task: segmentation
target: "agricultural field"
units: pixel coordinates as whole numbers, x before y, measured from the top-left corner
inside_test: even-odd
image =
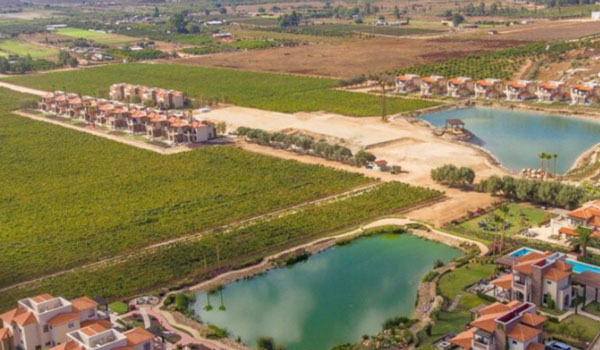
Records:
[[[67,91],[94,95],[101,89],[107,90],[111,83],[121,82],[136,83],[185,91],[190,98],[220,98],[236,105],[288,113],[301,112],[326,111],[351,116],[376,116],[380,114],[380,97],[373,95],[353,92],[334,90],[338,81],[328,79],[210,68],[160,64],[128,64],[126,65],[113,65],[76,71],[69,71],[5,78],[10,82],[47,90],[61,89]],[[434,106],[436,102],[414,99],[388,98],[387,114],[392,114]]]
[[[31,295],[43,290],[66,296],[85,295],[98,295],[112,299],[142,290],[155,289],[175,281],[188,283],[197,278],[204,279],[214,270],[223,272],[239,266],[254,262],[266,256],[290,247],[355,226],[368,220],[404,209],[422,201],[440,196],[440,192],[394,182],[382,184],[362,194],[323,203],[311,205],[285,215],[263,220],[228,231],[218,231],[190,240],[182,241],[159,248],[131,255],[126,260],[101,266],[96,266],[54,277],[19,288],[6,291],[0,294],[0,311],[11,305],[16,300],[25,295]]]
[[[57,34],[69,37],[74,39],[81,38],[93,41],[100,44],[104,44],[108,45],[113,44],[119,44],[130,43],[136,41],[136,38],[134,38],[122,35],[106,33],[98,31],[87,30],[78,28],[61,28],[55,31]]]
[[[566,52],[576,47],[576,44],[565,42],[560,42],[550,45],[541,42],[518,46],[513,48],[477,55],[468,56],[463,58],[453,58],[440,63],[425,64],[408,67],[399,70],[398,73],[411,73],[418,74],[422,76],[434,75],[440,75],[448,77],[465,76],[475,79],[493,78],[502,79],[510,79],[529,60],[537,60],[543,56],[558,55]]]
[[[422,28],[415,28],[411,26],[400,26],[396,27],[386,26],[362,25],[337,23],[325,23],[321,24],[286,28],[274,27],[270,27],[262,28],[262,30],[267,31],[306,35],[319,36],[346,37],[351,37],[359,34],[379,34],[396,36],[417,35],[437,33],[442,31]]]
[[[187,234],[204,230],[332,194],[372,181],[360,175],[249,153],[233,147],[207,147],[174,155],[164,156],[68,129],[11,115],[8,110],[18,107],[18,101],[29,97],[0,90],[0,105],[3,109],[0,119],[0,137],[2,141],[0,152],[0,222],[3,228],[0,238],[0,286],[5,286],[114,255]]]
[[[58,55],[58,49],[50,48],[26,42],[16,39],[9,39],[7,40],[0,41],[0,55],[4,56],[13,55],[25,56],[29,55],[33,58],[46,58],[53,57]]]

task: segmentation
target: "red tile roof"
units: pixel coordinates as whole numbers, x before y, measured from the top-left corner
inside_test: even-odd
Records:
[[[545,271],[543,277],[550,280],[555,281],[559,281],[569,277],[571,274],[570,272],[564,271],[554,267],[552,267]]]
[[[94,323],[84,328],[81,328],[80,331],[88,336],[92,336],[96,334],[101,333],[107,330],[109,328],[103,327],[105,326],[99,323]]]
[[[12,337],[12,333],[11,333],[10,329],[6,328],[0,328],[0,340],[3,340]]]
[[[72,305],[75,312],[79,312],[95,308],[99,305],[97,302],[86,296],[85,296],[71,300]]]
[[[529,341],[537,336],[542,333],[542,330],[534,328],[518,323],[511,327],[511,328],[507,333],[508,337],[516,340],[521,342],[525,342]]]
[[[47,294],[42,294],[32,297],[31,299],[37,303],[39,303],[53,299],[55,298],[51,295],[46,293]]]
[[[62,344],[60,344],[48,350],[83,350],[83,347],[79,345],[79,344],[72,340],[69,340]]]
[[[37,320],[32,312],[24,312],[14,317],[13,322],[21,326],[29,325],[30,324],[37,323]]]
[[[472,345],[472,341],[476,328],[473,327],[461,333],[460,333],[453,338],[450,339],[450,342],[455,345],[466,350],[470,349]]]
[[[73,312],[68,312],[70,313],[63,313],[59,314],[48,321],[48,324],[52,326],[57,326],[65,324],[72,321],[79,320],[79,316],[77,313]]]
[[[138,327],[131,330],[124,333],[123,333],[126,337],[127,338],[128,346],[134,346],[145,342],[154,339],[155,336],[151,333],[144,329]]]
[[[496,279],[491,281],[491,282],[494,286],[499,287],[505,290],[510,290],[512,287],[513,274],[506,274]]]
[[[532,313],[526,313],[521,317],[520,322],[526,325],[534,327],[537,327],[542,324],[546,321],[546,317]]]

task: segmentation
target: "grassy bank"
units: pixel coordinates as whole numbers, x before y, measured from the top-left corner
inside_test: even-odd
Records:
[[[380,115],[381,111],[379,96],[353,92],[333,90],[337,83],[334,79],[329,79],[223,69],[161,64],[127,64],[105,66],[89,69],[5,78],[6,81],[45,90],[62,89],[71,92],[94,95],[101,89],[107,89],[112,83],[123,82],[142,84],[185,91],[191,99],[204,98],[220,98],[236,105],[289,113],[323,111],[358,117]],[[417,99],[405,99],[389,97],[387,101],[387,114],[392,114],[435,106],[439,103]]]
[[[345,190],[372,181],[360,175],[254,154],[230,147],[208,147],[169,156],[164,156],[72,130],[15,116],[7,112],[27,96],[0,89],[0,141],[0,189],[0,224],[3,230],[0,239],[0,287],[142,247],[150,244],[218,226]]]
[[[22,288],[6,291],[0,295],[0,311],[10,306],[18,299],[24,296],[44,292],[48,292],[69,297],[85,294],[113,299],[140,291],[151,289],[177,282],[190,284],[210,277],[216,272],[224,272],[236,267],[255,262],[264,257],[274,253],[359,224],[368,220],[397,211],[425,200],[440,196],[439,192],[410,186],[399,183],[384,183],[365,193],[330,202],[312,205],[286,215],[264,220],[229,231],[219,231],[199,237],[131,255],[126,259],[118,262],[81,270],[45,280]]]

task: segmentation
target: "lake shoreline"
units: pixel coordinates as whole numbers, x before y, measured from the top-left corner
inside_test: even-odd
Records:
[[[377,220],[361,227],[335,236],[327,237],[281,252],[265,259],[257,264],[243,269],[231,271],[190,287],[178,292],[191,292],[196,293],[209,292],[226,285],[231,284],[244,279],[251,279],[260,275],[267,273],[271,270],[281,267],[276,261],[279,258],[300,249],[304,249],[312,255],[325,251],[332,247],[336,246],[338,242],[352,242],[359,239],[380,234],[380,232],[375,233],[371,233],[367,230],[393,226],[397,228],[411,224],[421,224],[423,229],[408,229],[407,232],[398,234],[410,234],[417,237],[442,244],[451,247],[460,249],[463,257],[467,249],[464,246],[465,242],[469,243],[478,247],[482,255],[487,254],[487,247],[478,242],[465,238],[437,231],[426,225],[406,219],[398,219],[390,218]],[[186,316],[186,319],[193,323],[200,332],[208,330],[207,324],[199,322]],[[417,309],[419,302],[419,292],[422,287],[423,282],[421,281],[417,289],[417,299],[411,315],[420,315]],[[403,224],[389,224],[390,221],[399,221]],[[225,341],[229,344],[233,339],[227,338]],[[240,346],[246,346],[243,344],[237,344]]]

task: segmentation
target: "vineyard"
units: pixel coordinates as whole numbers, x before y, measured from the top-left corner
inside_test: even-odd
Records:
[[[257,28],[258,30],[293,34],[302,35],[340,37],[344,37],[363,36],[371,34],[379,34],[399,36],[427,34],[441,32],[437,30],[400,26],[395,27],[389,26],[362,25],[354,24],[327,23],[322,24],[292,27],[267,27]]]
[[[86,269],[56,277],[22,288],[5,291],[0,296],[0,310],[6,309],[18,299],[24,296],[44,292],[71,297],[82,295],[102,296],[111,299],[132,294],[138,291],[158,288],[174,281],[190,283],[197,279],[203,279],[209,276],[211,271],[223,272],[252,262],[281,250],[354,226],[373,218],[392,213],[420,202],[440,196],[440,192],[411,186],[395,182],[382,184],[364,193],[329,202],[308,206],[300,210],[228,231],[219,231],[192,240],[182,241],[156,249],[136,254],[119,263]]]
[[[112,83],[123,82],[142,84],[185,91],[190,98],[218,99],[237,105],[281,112],[303,112],[324,111],[359,117],[381,115],[380,97],[373,95],[335,90],[338,81],[329,79],[235,70],[160,64],[129,64],[125,65],[112,65],[82,70],[55,72],[41,75],[19,76],[5,78],[6,81],[51,91],[56,89],[95,96],[100,89],[106,90]],[[409,99],[389,98],[387,108],[388,114],[392,114],[424,108],[436,105],[438,103],[416,99]]]
[[[8,105],[0,115],[0,189],[0,223],[2,230],[0,241],[0,287],[135,249],[168,239],[218,226],[343,191],[371,181],[360,175],[249,153],[233,147],[207,147],[174,155],[164,156],[86,134],[8,114],[5,109],[17,107],[19,97],[0,89],[0,106]]]
[[[475,79],[495,78],[500,79],[509,79],[524,65],[527,60],[536,60],[543,56],[548,56],[559,55],[575,48],[577,44],[570,42],[561,42],[553,44],[539,43],[529,44],[499,51],[470,56],[463,58],[453,58],[440,63],[425,64],[406,68],[397,72],[401,74],[407,73],[418,74],[422,76],[435,75],[441,75],[447,77],[465,76]]]

